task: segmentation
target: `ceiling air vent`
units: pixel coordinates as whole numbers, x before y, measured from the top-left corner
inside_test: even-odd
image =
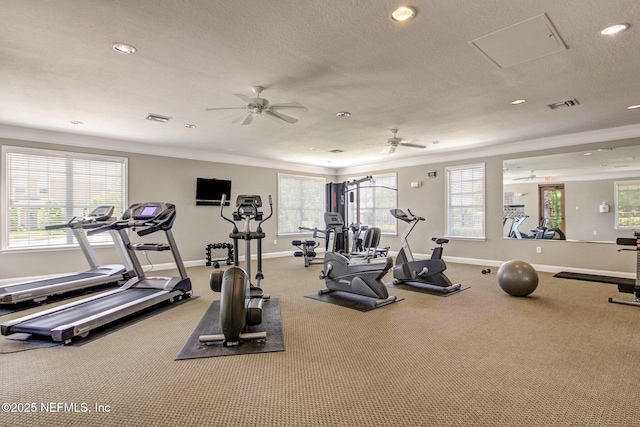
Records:
[[[149,113],[145,118],[145,119],[153,121],[163,122],[164,123],[168,122],[171,118],[169,117]]]
[[[572,107],[580,104],[578,102],[575,98],[571,100],[563,101],[550,104],[547,105],[548,108],[552,110],[563,107]]]

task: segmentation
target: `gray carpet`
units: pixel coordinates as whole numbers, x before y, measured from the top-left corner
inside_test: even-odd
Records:
[[[401,303],[364,313],[305,298],[325,284],[318,277],[320,264],[305,268],[301,260],[290,257],[264,259],[264,290],[278,298],[286,351],[174,361],[187,340],[219,294],[209,290],[210,267],[187,267],[198,298],[155,312],[153,316],[101,337],[82,347],[62,346],[26,351],[30,343],[0,338],[3,364],[0,394],[6,403],[47,402],[87,402],[92,412],[8,412],[0,415],[3,427],[176,426],[362,427],[412,426],[433,427],[615,427],[640,425],[640,370],[634,367],[640,356],[640,309],[606,302],[609,297],[634,298],[630,295],[619,295],[615,286],[598,286],[590,282],[554,278],[552,273],[539,272],[539,286],[529,298],[513,298],[501,289],[494,275],[481,275],[478,266],[449,262],[447,273],[458,282],[472,285],[471,292],[461,292],[448,299],[394,288],[392,294],[405,298]],[[95,412],[94,404],[109,405],[110,413]],[[4,316],[3,321],[23,314],[15,313]]]
[[[248,341],[239,346],[225,347],[222,343],[208,344],[200,344],[199,335],[221,334],[221,330],[219,321],[220,301],[214,301],[209,308],[176,358],[178,360],[223,356],[284,351],[285,349],[279,301],[276,297],[264,301],[263,308],[263,322],[259,325],[247,328],[247,332],[267,331],[266,341]]]
[[[356,310],[361,312],[365,312],[374,310],[402,300],[404,298],[396,298],[396,300],[383,305],[377,306],[372,306],[374,299],[368,297],[340,291],[333,291],[333,292],[322,294],[315,293],[304,297],[316,300]]]

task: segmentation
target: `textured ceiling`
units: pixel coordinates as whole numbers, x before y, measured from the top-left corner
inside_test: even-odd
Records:
[[[640,133],[640,110],[626,110],[629,105],[640,104],[640,21],[640,3],[636,0],[540,0],[533,2],[506,0],[451,0],[440,2],[416,0],[411,3],[418,11],[416,19],[400,25],[389,19],[397,1],[334,0],[314,1],[288,0],[183,1],[131,0],[3,0],[0,17],[0,136],[37,131],[72,133],[75,140],[119,140],[160,153],[175,149],[273,161],[341,168],[470,150],[477,154],[491,147],[558,136],[621,127]],[[545,13],[567,49],[500,69],[469,42]],[[292,125],[261,114],[248,126],[240,126],[244,110],[204,111],[212,107],[240,107],[244,104],[234,93],[252,96],[251,86],[264,85],[262,96],[272,103],[299,102],[308,109],[285,111],[300,121]],[[400,129],[398,136],[428,146],[424,149],[400,148],[393,154],[382,154],[393,127]],[[622,21],[632,25],[626,32],[608,38],[598,34],[602,28]],[[110,49],[114,41],[131,43],[138,51],[126,56]],[[579,106],[551,110],[545,105],[576,98]],[[173,118],[167,124],[144,120],[148,112]],[[511,100],[525,98],[527,103],[512,107]],[[338,111],[350,111],[350,118],[337,118]],[[338,154],[328,152],[335,149],[345,150]]]

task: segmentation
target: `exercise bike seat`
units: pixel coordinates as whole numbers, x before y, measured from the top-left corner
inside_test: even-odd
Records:
[[[431,240],[435,242],[435,243],[439,245],[444,244],[449,242],[449,239],[443,238],[439,238],[433,237]]]

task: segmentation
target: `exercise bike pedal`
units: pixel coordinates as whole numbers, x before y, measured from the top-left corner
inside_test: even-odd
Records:
[[[266,299],[264,300],[270,299],[270,295],[264,293],[263,289],[259,287],[252,285],[250,287],[250,295],[249,293],[250,298],[259,298]]]

